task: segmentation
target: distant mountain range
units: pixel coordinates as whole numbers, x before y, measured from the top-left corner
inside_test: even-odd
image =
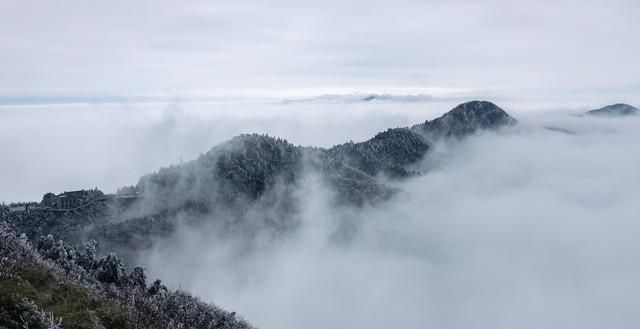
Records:
[[[285,99],[283,103],[300,103],[323,102],[345,102],[349,103],[362,102],[383,101],[394,102],[430,102],[440,99],[433,96],[424,94],[408,94],[404,95],[394,94],[359,93],[354,93],[352,94],[329,94],[309,97],[305,97]]]

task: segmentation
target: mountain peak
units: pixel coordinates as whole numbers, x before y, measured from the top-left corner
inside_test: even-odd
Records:
[[[504,126],[509,126],[518,122],[498,106],[488,101],[470,101],[472,102],[462,103],[440,117],[431,121],[428,121],[418,127],[422,132],[434,137],[461,137],[472,134],[478,130],[494,130]]]
[[[587,112],[588,115],[603,116],[621,116],[636,115],[640,114],[640,110],[628,104],[619,103],[617,104],[609,105],[598,109],[592,110]]]
[[[515,123],[515,119],[511,117],[502,109],[493,103],[488,101],[480,101],[476,100],[465,103],[459,105],[442,116],[442,118],[452,117],[458,120],[470,123],[475,123],[484,125],[488,128],[491,126],[500,126],[504,124],[510,124]]]

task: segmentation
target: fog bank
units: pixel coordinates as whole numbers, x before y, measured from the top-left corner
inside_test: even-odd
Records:
[[[162,246],[144,260],[152,275],[240,313],[260,327],[285,329],[302,328],[603,328],[634,328],[640,320],[636,310],[640,305],[640,257],[637,239],[640,229],[636,216],[640,211],[640,150],[634,145],[639,136],[637,118],[601,119],[554,114],[535,114],[519,117],[521,125],[514,131],[498,135],[491,133],[476,135],[459,144],[439,145],[423,167],[429,173],[401,184],[404,192],[386,204],[358,210],[331,207],[330,192],[312,174],[301,186],[301,229],[294,234],[278,240],[257,240],[258,249],[248,254],[238,252],[243,241],[204,230],[196,232],[185,229],[174,243]],[[345,220],[355,223],[358,229],[347,239],[335,235]],[[573,131],[575,135],[546,130],[547,124]]]
[[[174,288],[181,288],[244,316],[260,328],[470,328],[634,328],[640,319],[635,310],[640,306],[640,263],[637,215],[640,211],[640,150],[634,145],[640,136],[638,118],[592,118],[575,116],[579,109],[549,112],[529,112],[527,107],[507,102],[503,107],[521,122],[515,130],[500,134],[486,133],[473,136],[460,143],[436,145],[421,167],[426,174],[398,184],[403,191],[389,202],[362,209],[333,207],[331,193],[317,176],[309,172],[297,193],[300,201],[299,229],[274,240],[272,234],[257,235],[248,250],[242,238],[221,235],[212,228],[180,229],[175,238],[140,258],[152,278],[158,277]],[[434,118],[454,106],[453,101],[409,103],[305,103],[259,102],[200,104],[61,105],[6,107],[0,111],[0,148],[5,150],[1,164],[0,201],[38,200],[42,193],[97,186],[109,193],[162,166],[186,161],[238,133],[255,132],[284,137],[296,144],[328,146],[350,140],[364,140],[389,127],[406,126]],[[355,229],[344,233],[344,225]]]

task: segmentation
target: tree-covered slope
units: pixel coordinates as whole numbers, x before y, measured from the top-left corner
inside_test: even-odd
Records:
[[[74,328],[81,329],[110,328],[220,328],[239,329],[252,327],[233,313],[227,312],[215,306],[204,303],[185,292],[168,290],[158,279],[149,285],[144,270],[138,267],[128,273],[124,264],[114,253],[101,258],[96,257],[96,241],[89,242],[81,251],[61,241],[55,241],[52,236],[43,237],[34,245],[23,235],[18,235],[5,223],[0,222],[0,328],[16,329],[31,328]]]
[[[317,174],[333,193],[336,206],[362,206],[390,199],[398,190],[388,183],[420,174],[413,169],[428,155],[433,143],[449,139],[458,140],[481,130],[496,130],[517,122],[504,111],[491,102],[475,101],[459,105],[440,117],[409,128],[395,128],[379,133],[369,140],[356,143],[350,142],[326,148],[296,146],[281,138],[252,134],[241,135],[214,147],[196,159],[180,165],[171,166],[142,177],[136,185],[123,190],[136,196],[124,203],[113,201],[98,203],[67,211],[34,207],[26,211],[0,211],[0,219],[12,223],[18,231],[26,233],[31,240],[50,233],[76,245],[91,238],[100,241],[105,251],[117,251],[127,259],[139,250],[150,248],[155,238],[171,235],[178,222],[198,226],[203,221],[217,221],[220,229],[239,231],[250,235],[260,230],[283,232],[296,227],[295,216],[298,204],[296,191],[307,173]]]

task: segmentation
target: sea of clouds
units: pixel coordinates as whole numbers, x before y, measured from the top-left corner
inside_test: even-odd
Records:
[[[401,183],[402,193],[388,203],[358,210],[333,208],[324,185],[312,177],[302,185],[301,227],[295,234],[281,240],[262,242],[259,250],[239,255],[240,241],[213,233],[186,230],[176,244],[158,250],[146,260],[151,272],[173,284],[240,313],[259,326],[267,328],[525,328],[633,328],[640,319],[636,310],[640,303],[640,260],[637,237],[640,232],[640,150],[634,146],[640,119],[599,119],[562,115],[538,114],[521,118],[521,126],[510,132],[478,134],[458,144],[438,145],[424,165],[426,175]],[[358,226],[346,239],[335,239],[345,220]],[[573,131],[575,135],[544,129],[551,124]]]
[[[498,133],[480,133],[461,142],[437,144],[419,168],[426,174],[397,184],[402,192],[386,203],[356,209],[332,206],[330,189],[313,173],[309,173],[299,188],[298,229],[280,237],[254,235],[254,248],[246,249],[241,236],[224,236],[212,229],[181,229],[175,238],[140,258],[152,278],[159,277],[173,288],[181,288],[239,314],[260,328],[311,328],[635,328],[640,321],[640,258],[638,237],[640,233],[640,149],[635,145],[640,135],[638,118],[594,118],[574,115],[572,111],[521,111],[505,108],[521,122],[516,128]],[[110,190],[136,181],[138,176],[163,166],[191,158],[239,132],[262,132],[285,137],[296,144],[328,146],[347,140],[363,140],[388,127],[409,125],[436,117],[454,104],[436,102],[411,104],[380,103],[374,104],[228,104],[227,110],[208,113],[205,106],[172,105],[165,112],[101,108],[90,111],[64,110],[39,115],[43,109],[28,109],[40,117],[28,125],[23,124],[24,112],[2,111],[2,149],[14,151],[1,165],[3,181],[0,200],[13,200],[90,184]],[[552,131],[545,127],[561,128],[567,132]],[[352,229],[344,234],[345,220]]]

